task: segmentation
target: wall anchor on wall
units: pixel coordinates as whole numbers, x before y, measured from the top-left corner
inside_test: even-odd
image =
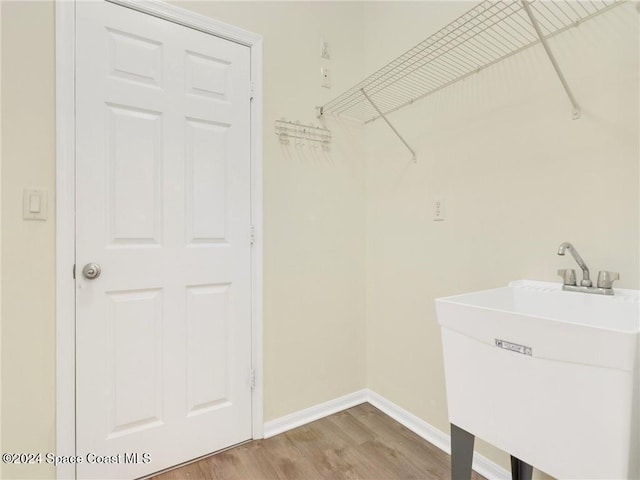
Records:
[[[303,146],[306,142],[311,149],[320,146],[326,151],[330,150],[331,138],[331,131],[326,128],[302,124],[298,121],[293,123],[283,118],[275,121],[275,133],[279,136],[279,140],[282,145],[288,145],[292,139],[295,141],[296,146]]]

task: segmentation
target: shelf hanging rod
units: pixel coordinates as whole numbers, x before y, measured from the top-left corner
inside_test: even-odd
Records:
[[[390,122],[385,115],[377,106],[367,94],[363,88],[360,89],[364,96],[381,117],[398,137],[410,152],[411,152],[412,156],[413,163],[417,163],[417,157],[415,152],[408,144],[396,129]]]
[[[531,22],[533,27],[536,32],[538,37],[546,52],[549,59],[567,94],[572,105],[572,119],[579,119],[581,114],[579,106],[558,64],[545,36],[544,35],[536,18],[531,8],[528,0],[521,0],[524,9]]]

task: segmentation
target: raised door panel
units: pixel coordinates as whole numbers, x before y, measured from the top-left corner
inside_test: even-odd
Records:
[[[109,303],[107,341],[109,354],[108,363],[110,371],[109,386],[111,429],[108,438],[129,434],[133,432],[162,425],[163,421],[163,329],[162,292],[159,288],[139,291],[121,292],[107,292]]]
[[[230,369],[231,365],[229,357],[232,351],[232,345],[230,345],[229,284],[197,286],[187,287],[187,366],[188,416],[197,415],[213,409],[229,406],[232,399],[229,390],[230,378],[233,373]]]
[[[156,87],[162,87],[163,61],[163,50],[161,42],[130,33],[108,28],[109,36],[109,50],[108,54],[110,70],[110,74],[113,78],[126,80]]]
[[[161,245],[163,132],[161,113],[125,106],[107,104],[106,154],[108,167],[107,176],[107,205],[109,221],[109,243],[117,245]]]
[[[226,241],[227,187],[226,183],[227,169],[227,144],[230,125],[192,119],[188,119],[186,123],[186,151],[187,187],[186,191],[187,225],[187,238],[189,243],[221,243]]]

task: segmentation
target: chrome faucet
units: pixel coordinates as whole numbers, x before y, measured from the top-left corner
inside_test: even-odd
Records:
[[[590,279],[590,275],[589,270],[586,264],[575,248],[571,243],[567,242],[563,242],[559,247],[557,254],[561,256],[565,255],[566,250],[570,250],[569,251],[582,270],[583,272],[583,278],[580,285],[587,287],[592,287],[592,282]]]
[[[588,267],[573,245],[568,242],[564,242],[559,246],[557,254],[563,257],[568,249],[569,251],[582,270],[583,274],[583,278],[580,283],[580,286],[577,285],[575,271],[572,269],[561,269],[557,272],[563,279],[563,290],[610,295],[614,294],[612,286],[614,280],[619,280],[619,274],[615,272],[604,271],[600,271],[598,275],[597,286],[593,288]]]

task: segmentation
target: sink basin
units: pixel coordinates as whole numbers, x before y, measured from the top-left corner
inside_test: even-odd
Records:
[[[627,479],[640,477],[638,397],[638,342],[640,327],[640,291],[615,289],[615,295],[608,296],[562,291],[560,284],[520,280],[501,288],[436,299],[436,311],[441,327],[450,422],[491,443],[539,469],[560,479]]]

